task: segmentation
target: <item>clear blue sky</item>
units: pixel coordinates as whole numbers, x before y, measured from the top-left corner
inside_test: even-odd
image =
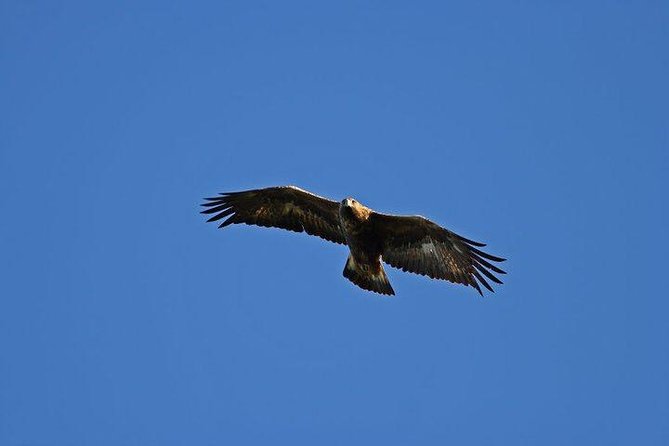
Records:
[[[0,7],[0,445],[250,445],[254,444],[669,445],[669,298],[666,287],[669,169],[669,7],[666,2],[311,2],[71,2],[3,1]],[[218,192],[292,183],[337,200],[350,195],[380,211],[424,215],[465,236],[488,243],[491,253],[508,257],[506,283],[493,295],[481,299],[473,290],[388,269],[397,297],[391,299],[360,291],[341,276],[347,249],[305,235],[236,225],[220,232],[198,215],[200,198]]]

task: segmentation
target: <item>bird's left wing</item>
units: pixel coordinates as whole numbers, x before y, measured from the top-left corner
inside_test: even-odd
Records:
[[[382,260],[392,266],[410,272],[428,276],[435,279],[441,279],[474,287],[482,295],[479,283],[492,292],[493,289],[483,276],[496,283],[503,283],[491,273],[505,274],[505,272],[489,262],[502,262],[504,259],[486,253],[476,248],[486,245],[465,238],[450,231],[421,216],[397,216],[375,213],[371,215],[375,230],[381,239],[382,249]]]
[[[206,198],[207,202],[201,205],[207,208],[201,213],[206,214],[214,214],[208,221],[216,221],[228,216],[219,226],[221,228],[231,224],[242,223],[267,227],[275,227],[297,232],[305,232],[335,243],[345,244],[346,242],[340,226],[338,212],[339,206],[337,202],[321,197],[293,186],[283,186],[230,193],[221,193],[218,197]]]

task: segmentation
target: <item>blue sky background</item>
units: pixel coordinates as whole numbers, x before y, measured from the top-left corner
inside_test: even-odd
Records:
[[[669,298],[666,287],[669,120],[669,8],[666,2],[484,2],[47,2],[1,1],[0,17],[0,445],[445,444],[488,445],[669,444]],[[236,225],[221,232],[198,215],[200,198],[218,192],[292,183],[336,199],[351,195],[379,211],[424,215],[468,237],[489,243],[489,252],[508,257],[506,282],[494,296],[480,298],[473,290],[388,269],[397,297],[391,299],[360,291],[341,276],[347,249],[299,234]]]

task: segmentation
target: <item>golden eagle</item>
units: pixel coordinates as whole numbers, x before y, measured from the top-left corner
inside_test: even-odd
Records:
[[[227,217],[218,227],[242,223],[267,227],[275,227],[317,236],[332,242],[347,245],[350,251],[343,273],[344,277],[363,289],[387,295],[394,295],[394,291],[389,282],[381,262],[402,270],[473,287],[482,295],[479,283],[489,290],[494,291],[486,279],[499,284],[503,283],[492,272],[502,274],[506,272],[489,262],[501,262],[505,259],[488,254],[478,249],[486,245],[465,238],[450,231],[421,216],[400,216],[378,213],[351,198],[347,198],[338,203],[311,193],[294,186],[282,186],[231,193],[222,193],[215,197],[205,199],[203,214],[215,214],[207,221],[212,222]]]

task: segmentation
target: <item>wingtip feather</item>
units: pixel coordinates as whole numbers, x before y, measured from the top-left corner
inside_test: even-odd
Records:
[[[217,227],[219,228],[223,228],[234,223],[236,223],[235,219],[236,215],[232,215],[224,221]]]
[[[495,293],[493,289],[488,283],[481,275],[477,270],[473,270],[473,273],[482,285],[491,292]]]
[[[475,253],[482,257],[492,261],[498,262],[502,262],[506,260],[506,259],[489,254],[482,251],[478,249],[472,247],[471,250]]]
[[[475,246],[480,247],[484,247],[487,245],[484,243],[478,242],[464,237],[458,234],[455,234],[457,238],[466,243]]]

